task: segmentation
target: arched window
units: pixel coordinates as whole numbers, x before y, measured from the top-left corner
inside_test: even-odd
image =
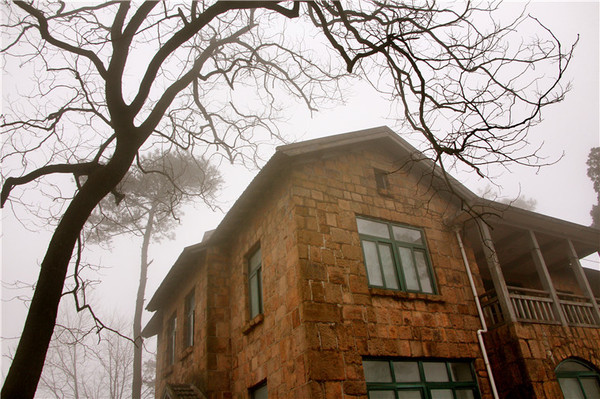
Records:
[[[600,374],[590,366],[581,361],[571,359],[567,359],[559,364],[555,371],[565,399],[595,399],[600,398]]]

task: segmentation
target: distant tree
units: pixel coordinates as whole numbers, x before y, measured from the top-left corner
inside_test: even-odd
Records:
[[[592,216],[592,227],[600,228],[600,147],[595,147],[590,150],[587,161],[587,167],[588,165],[587,173],[588,177],[592,180],[594,189],[597,195],[597,204],[593,205],[590,215]]]
[[[50,345],[47,357],[40,381],[39,391],[36,396],[41,398],[72,399],[123,399],[128,397],[127,388],[131,378],[133,359],[132,342],[106,330],[99,332],[91,314],[87,312],[74,312],[72,307],[63,306]],[[112,328],[127,331],[127,326],[125,321],[116,317],[109,317],[106,321]]]
[[[156,355],[147,360],[143,362],[143,381],[142,398],[155,398],[156,368]]]
[[[516,207],[527,210],[534,211],[537,205],[537,200],[534,198],[530,198],[520,195],[513,199],[502,197],[500,197],[496,190],[489,185],[486,185],[485,189],[478,190],[478,195],[484,198],[492,200],[508,205]]]
[[[133,328],[134,350],[131,392],[131,398],[140,399],[142,391],[142,365],[143,339],[141,335],[142,327],[142,319],[148,270],[150,263],[148,255],[150,242],[171,238],[173,227],[181,215],[181,206],[194,200],[204,202],[210,205],[214,204],[214,196],[221,180],[218,170],[203,159],[196,159],[184,152],[170,152],[166,154],[155,152],[141,158],[140,163],[126,175],[118,187],[118,192],[127,194],[122,197],[118,203],[110,198],[105,198],[89,219],[87,241],[107,246],[115,236],[131,234],[142,237],[139,281],[134,311]]]
[[[409,128],[423,135],[436,162],[441,164],[445,155],[466,163],[483,175],[481,168],[495,162],[536,163],[537,146],[527,146],[528,127],[540,121],[542,109],[561,100],[566,90],[560,84],[572,54],[540,22],[524,13],[506,24],[495,19],[494,6],[480,6],[467,2],[451,7],[433,2],[330,2],[324,1],[281,3],[268,1],[176,2],[30,2],[18,1],[3,4],[3,64],[31,77],[33,85],[19,78],[20,97],[7,99],[1,126],[4,134],[1,205],[26,203],[28,192],[21,187],[35,185],[41,178],[54,186],[35,186],[55,203],[58,222],[41,265],[36,287],[16,352],[2,389],[3,397],[33,397],[52,334],[67,272],[83,227],[96,206],[116,188],[140,152],[158,144],[163,152],[176,147],[198,154],[219,151],[230,160],[254,160],[261,134],[281,138],[276,122],[279,110],[288,109],[279,99],[299,98],[312,112],[324,100],[340,98],[341,77],[348,73],[360,76],[391,97]],[[55,175],[73,175],[79,184],[69,188],[56,184]],[[521,34],[532,28],[531,41]],[[35,201],[33,209],[48,209]]]
[[[516,207],[523,209],[532,211],[536,209],[537,204],[537,200],[534,198],[529,198],[522,196],[520,196],[513,200],[509,200],[501,199],[500,202]]]

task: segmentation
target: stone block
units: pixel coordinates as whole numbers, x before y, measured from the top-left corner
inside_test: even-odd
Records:
[[[336,304],[320,303],[306,302],[301,307],[301,321],[304,322],[316,321],[325,322],[337,322],[341,321],[341,312],[339,306]]]
[[[336,351],[309,351],[307,354],[307,359],[309,378],[315,381],[340,381],[345,379],[345,372],[343,358],[341,353]]]

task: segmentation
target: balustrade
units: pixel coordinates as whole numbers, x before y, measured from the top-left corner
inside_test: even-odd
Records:
[[[560,324],[560,319],[553,309],[553,302],[549,293],[541,290],[508,286],[509,299],[514,310],[517,321],[521,322],[555,324]],[[559,303],[569,325],[591,327],[599,327],[600,323],[594,318],[593,304],[586,298],[582,296],[563,293],[558,293]],[[495,292],[491,290],[480,296],[483,313],[489,328],[503,323],[505,319]]]

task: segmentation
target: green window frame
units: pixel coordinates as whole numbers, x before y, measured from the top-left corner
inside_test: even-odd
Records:
[[[400,359],[363,358],[363,366],[369,399],[479,399],[480,396],[472,361],[468,360],[434,360]]]
[[[190,293],[186,296],[184,305],[185,319],[184,324],[185,346],[189,347],[194,345],[194,338],[195,316],[195,291],[192,289]]]
[[[249,311],[250,319],[252,319],[258,315],[263,313],[262,277],[262,260],[261,249],[257,248],[248,258],[248,281],[249,303]]]
[[[169,320],[167,324],[167,365],[173,365],[175,361],[176,356],[176,340],[177,322],[177,318],[175,313]]]
[[[401,291],[437,294],[434,275],[432,270],[430,257],[423,230],[405,225],[380,221],[361,217],[356,217],[357,225],[364,257],[369,286]]]
[[[594,399],[600,397],[600,374],[594,368],[582,361],[571,359],[566,359],[558,365],[555,371],[561,389],[565,398],[582,399]]]

